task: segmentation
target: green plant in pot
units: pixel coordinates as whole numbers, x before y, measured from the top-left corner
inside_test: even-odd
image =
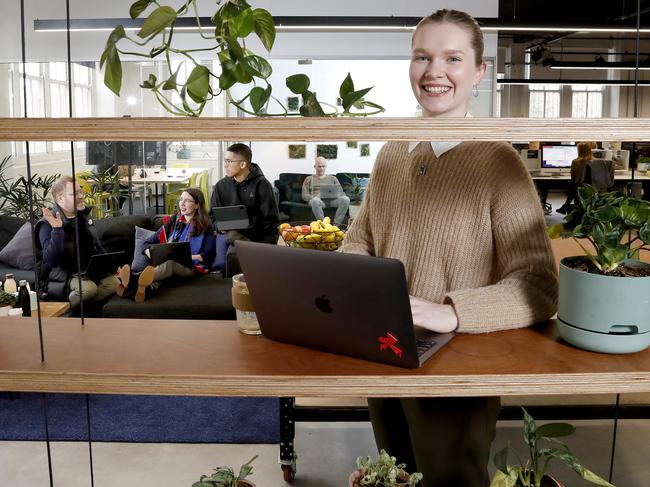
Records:
[[[16,302],[16,300],[14,296],[10,293],[8,293],[2,290],[0,290],[0,308],[8,306],[13,307],[15,306]]]
[[[239,473],[235,475],[233,468],[229,466],[216,467],[211,475],[201,475],[200,480],[192,484],[192,487],[255,487],[255,484],[248,480],[244,480],[252,473],[253,468],[251,464],[258,457],[256,455],[245,464],[240,467]]]
[[[564,487],[561,483],[551,477],[547,473],[550,462],[555,459],[563,462],[585,480],[602,487],[612,487],[614,486],[583,466],[574,454],[558,438],[567,436],[575,432],[575,427],[566,423],[548,423],[537,427],[534,420],[523,407],[524,440],[530,456],[524,460],[518,458],[518,465],[508,465],[507,461],[510,451],[510,444],[507,445],[496,453],[493,460],[497,470],[489,487]]]
[[[558,329],[562,338],[573,345],[589,350],[608,353],[629,353],[641,351],[650,345],[650,264],[639,260],[641,251],[650,249],[650,202],[634,198],[617,191],[600,193],[592,185],[584,185],[578,189],[579,203],[564,219],[564,223],[553,226],[548,231],[551,238],[573,237],[586,255],[563,258],[560,264],[560,278],[558,312]],[[591,252],[582,244],[585,240],[591,243],[596,252]]]
[[[422,479],[422,474],[417,472],[410,474],[405,471],[406,464],[396,464],[396,458],[390,455],[382,448],[377,459],[373,459],[368,456],[361,456],[357,458],[357,469],[349,477],[349,487],[390,487],[413,486],[417,485]]]
[[[30,208],[29,199],[31,190],[32,205],[35,220],[40,218],[41,209],[51,205],[50,192],[51,186],[60,176],[59,174],[44,176],[40,176],[36,174],[32,174],[30,180],[23,176],[11,180],[7,175],[11,156],[5,156],[0,163],[0,215],[5,215],[14,216],[26,219],[30,219]]]
[[[226,91],[228,101],[244,113],[267,116],[356,116],[364,116],[384,112],[382,107],[363,98],[372,88],[356,89],[349,73],[340,86],[339,95],[342,101],[342,111],[336,106],[318,100],[315,92],[310,89],[310,78],[301,72],[287,77],[285,83],[291,92],[302,97],[298,113],[291,113],[289,109],[273,92],[269,79],[272,73],[272,66],[267,60],[247,48],[246,39],[255,35],[267,51],[271,51],[276,34],[273,16],[265,9],[251,7],[246,0],[216,0],[217,9],[210,18],[209,25],[202,24],[198,14],[199,0],[185,0],[169,6],[158,0],[138,0],[131,5],[129,12],[131,19],[144,17],[141,29],[131,38],[121,24],[110,33],[100,60],[100,65],[104,72],[104,84],[119,96],[122,84],[122,64],[120,56],[125,54],[151,59],[164,56],[165,72],[160,79],[153,73],[139,86],[152,92],[162,107],[172,114],[197,117],[201,114],[207,102]],[[176,23],[182,17],[194,21],[202,47],[183,49],[177,46]],[[227,91],[236,84],[252,86],[246,95],[236,101]],[[221,72],[214,72],[198,56],[206,56],[219,62]],[[129,42],[137,48],[148,48],[144,51],[124,50],[121,46]],[[185,81],[178,75],[182,65],[186,65],[189,75]],[[183,60],[177,68],[172,65],[172,57]],[[276,112],[272,114],[271,101]]]

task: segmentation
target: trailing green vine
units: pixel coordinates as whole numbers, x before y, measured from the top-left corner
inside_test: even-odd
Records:
[[[300,95],[302,102],[298,114],[291,112],[274,94],[269,79],[272,73],[271,64],[264,58],[255,54],[246,47],[246,39],[253,35],[257,36],[268,52],[273,48],[276,32],[273,18],[267,10],[260,8],[253,9],[245,0],[215,0],[219,8],[210,19],[211,27],[202,26],[197,9],[197,0],[185,0],[179,8],[175,9],[156,0],[138,0],[130,6],[129,16],[134,20],[149,10],[136,37],[128,36],[123,26],[119,25],[110,33],[100,60],[100,66],[104,71],[104,84],[119,97],[122,85],[122,66],[121,55],[131,55],[152,59],[163,55],[165,60],[166,76],[160,80],[154,73],[142,81],[141,88],[150,90],[164,109],[174,115],[198,117],[208,102],[225,91],[229,102],[247,114],[261,116],[366,116],[383,112],[384,108],[363,98],[373,87],[357,90],[349,73],[341,84],[338,92],[342,102],[342,112],[337,107],[318,100],[316,94],[310,90],[310,78],[302,73],[286,77],[286,85],[292,93]],[[173,46],[176,23],[179,17],[193,15],[199,35],[213,44],[208,47],[191,49],[180,49]],[[195,53],[215,51],[221,69],[218,75],[195,59]],[[237,84],[247,85],[252,83],[252,88],[240,99],[233,99],[228,90]],[[193,67],[183,83],[177,78],[183,62]],[[143,49],[142,52],[125,50],[117,46],[125,41]],[[171,54],[185,58],[174,71],[171,60]],[[180,103],[175,102],[171,93],[177,93]],[[271,113],[271,101],[278,111]]]

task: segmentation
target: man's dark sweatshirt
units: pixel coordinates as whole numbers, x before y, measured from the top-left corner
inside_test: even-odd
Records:
[[[250,163],[250,172],[246,179],[238,183],[234,178],[226,176],[217,182],[213,191],[210,204],[210,214],[215,227],[215,221],[211,209],[215,207],[245,205],[251,226],[250,228],[237,230],[242,234],[254,242],[277,243],[278,234],[279,217],[271,183],[265,178],[258,164]]]

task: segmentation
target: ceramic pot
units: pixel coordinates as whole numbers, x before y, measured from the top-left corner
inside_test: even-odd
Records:
[[[256,487],[255,484],[250,481],[246,480],[241,480],[239,481],[238,482],[238,487]]]
[[[601,353],[632,353],[642,351],[650,345],[650,277],[619,277],[594,274],[571,268],[570,264],[586,257],[568,257],[561,260],[559,277],[558,330],[561,337],[568,342],[580,348]],[[625,261],[629,265],[650,267],[650,264],[637,261]]]

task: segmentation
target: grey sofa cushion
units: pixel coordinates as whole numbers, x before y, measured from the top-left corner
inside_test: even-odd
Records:
[[[155,233],[155,231],[135,226],[135,244],[133,256],[133,260],[131,264],[131,270],[135,272],[141,272],[149,263],[149,259],[143,254],[144,244],[145,240]]]
[[[34,259],[32,239],[31,224],[27,221],[19,229],[14,236],[0,252],[0,261],[13,267],[24,270],[34,270]]]

